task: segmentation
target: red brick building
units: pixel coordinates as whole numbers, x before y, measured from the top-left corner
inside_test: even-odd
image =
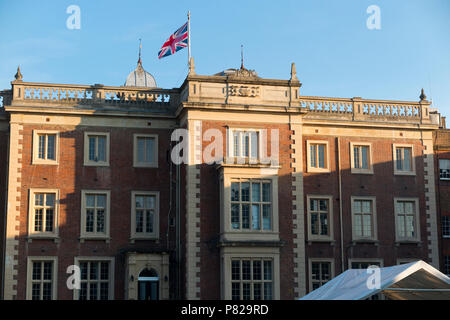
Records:
[[[293,64],[289,80],[265,79],[248,69],[230,69],[212,76],[196,75],[192,60],[188,76],[180,88],[161,90],[139,60],[137,69],[128,76],[125,86],[43,84],[24,82],[19,70],[11,89],[2,91],[3,109],[0,115],[0,167],[0,204],[4,218],[2,286],[4,299],[293,299],[302,296],[348,268],[363,268],[370,264],[385,266],[421,259],[440,266],[433,149],[433,133],[438,127],[429,113],[430,104],[422,94],[419,102],[300,96],[301,86]]]
[[[438,228],[440,237],[440,268],[445,274],[450,275],[450,130],[445,129],[445,123],[443,123],[442,128],[434,132],[436,167],[436,175],[437,197],[439,224]]]

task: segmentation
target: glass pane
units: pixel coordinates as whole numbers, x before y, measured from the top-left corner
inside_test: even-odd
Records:
[[[54,215],[54,210],[52,209],[46,209],[46,221],[45,223],[46,227],[45,231],[47,232],[51,232],[53,231]]]
[[[146,213],[146,232],[148,233],[152,233],[153,231],[154,219],[153,210],[147,210]]]
[[[371,201],[362,201],[362,212],[365,213],[371,213]]]
[[[269,183],[263,183],[262,190],[262,201],[266,202],[270,202],[271,200],[271,195],[270,197],[271,189],[271,184]]]
[[[406,202],[404,203],[405,207],[404,205],[404,210],[405,214],[412,214],[414,213],[413,204],[415,203],[411,202]]]
[[[41,289],[40,291],[41,286],[40,283],[33,283],[32,286],[32,300],[39,300],[41,299],[40,295]]]
[[[403,202],[398,201],[396,202],[395,203],[395,210],[397,214],[404,214],[404,207]]]
[[[39,138],[39,147],[38,158],[41,159],[45,159],[45,135],[40,135]]]
[[[236,157],[239,157],[240,155],[240,143],[239,137],[240,133],[238,132],[234,132],[233,135],[233,143],[234,151],[233,155]]]
[[[250,280],[251,278],[251,261],[249,260],[243,260],[242,263],[242,279],[245,280]]]
[[[144,225],[143,216],[143,211],[141,210],[137,210],[136,213],[136,232],[143,232],[143,223]]]
[[[252,183],[252,201],[255,202],[260,202],[261,200],[261,187],[260,183]]]
[[[318,263],[312,263],[311,266],[311,270],[312,280],[319,280],[320,278],[320,264]]]
[[[44,266],[43,279],[46,280],[52,280],[52,262],[44,262]]]
[[[261,275],[262,267],[261,261],[255,260],[257,261],[253,261],[253,280],[261,280],[262,278],[262,273]]]
[[[95,207],[95,196],[93,195],[86,195],[86,207],[91,208]]]
[[[78,265],[80,266],[80,271],[81,275],[80,276],[81,280],[87,280],[88,268],[88,263],[86,262],[82,262]]]
[[[231,223],[232,229],[239,229],[240,227],[239,206],[240,208],[239,204],[232,204],[231,207]]]
[[[146,145],[146,162],[150,162],[150,163],[154,162],[154,139],[152,138],[147,138],[145,139]]]
[[[310,210],[313,211],[318,211],[318,200],[310,199]]]
[[[397,159],[396,164],[397,170],[401,170],[403,169],[402,162],[402,150],[401,148],[397,148],[396,151],[396,157]]]
[[[361,167],[364,169],[368,169],[368,153],[369,147],[367,146],[362,146],[361,149]]]
[[[320,234],[323,235],[328,235],[328,214],[324,213],[321,213],[320,216],[320,220],[321,230]]]
[[[264,261],[264,280],[272,280],[272,261]]]
[[[406,236],[405,225],[405,216],[399,216],[397,217],[398,227],[398,233],[400,237],[404,237]]]
[[[109,278],[109,263],[107,262],[101,262],[101,275],[100,279],[103,280],[108,280]]]
[[[154,209],[155,207],[155,196],[146,196],[145,199],[145,208],[150,209]]]
[[[239,183],[235,182],[231,183],[231,201],[239,201]]]
[[[330,278],[330,263],[322,263],[321,266],[321,280],[329,280]]]
[[[411,171],[411,149],[409,148],[404,148],[404,168],[403,170]]]
[[[48,147],[47,150],[47,159],[51,160],[55,160],[55,144],[56,136],[54,135],[48,135],[47,138]]]
[[[359,146],[355,146],[354,149],[354,167],[356,168],[360,168],[360,161],[359,156],[360,148]]]
[[[241,193],[242,201],[246,201],[246,202],[250,201],[250,183],[248,182],[242,182],[241,185]]]
[[[413,237],[415,236],[414,229],[414,216],[410,215],[409,215],[407,216],[406,217],[406,236],[409,237]]]
[[[250,133],[251,139],[251,155],[249,155],[253,158],[258,158],[258,133],[256,132],[252,132]]]
[[[240,284],[239,282],[237,283],[232,283],[232,300],[240,300]]]
[[[105,282],[107,283],[101,283],[100,286],[100,299],[103,300],[108,300],[109,298],[109,283]]]
[[[43,209],[37,209],[35,210],[34,223],[34,231],[44,231],[42,230],[43,224]]]
[[[32,280],[41,280],[41,270],[42,266],[41,262],[33,262]]]
[[[245,229],[249,229],[250,227],[250,209],[249,205],[244,205],[246,204],[242,205],[242,228]]]
[[[261,300],[262,298],[261,292],[262,290],[262,284],[260,283],[254,283],[253,286],[253,299],[256,300]]]
[[[260,205],[252,205],[252,229],[255,230],[259,230],[260,228]]]
[[[44,200],[44,195],[42,194],[35,194],[35,205],[38,206],[43,206]]]
[[[273,298],[273,287],[271,282],[265,282],[264,285],[264,300],[272,300]]]
[[[240,280],[240,261],[238,260],[232,260],[231,273],[232,271],[232,280]]]
[[[366,236],[370,236],[372,235],[371,216],[369,215],[363,215],[363,235]]]
[[[312,213],[311,216],[311,234],[314,235],[318,235],[319,233],[318,218],[318,214],[316,213]]]
[[[55,194],[46,194],[46,206],[53,207],[54,207],[55,199]]]
[[[310,145],[310,156],[311,164],[310,162],[311,167],[317,167],[316,158],[316,145]]]
[[[97,300],[97,284],[96,282],[94,283],[90,283],[89,286],[89,300]]]
[[[98,267],[98,263],[96,262],[91,262],[90,265],[90,273],[89,271],[90,280],[97,280],[98,278],[98,271],[99,273]]]
[[[79,300],[87,300],[87,283],[81,283],[80,285],[80,289]]]
[[[104,232],[105,230],[105,211],[102,209],[98,209],[97,212],[97,228],[96,232]]]
[[[93,232],[94,226],[94,210],[92,209],[87,209],[86,212],[86,232]]]
[[[325,168],[325,145],[318,145],[318,154],[319,164],[319,168]]]
[[[328,200],[320,200],[319,203],[319,207],[321,211],[327,211],[328,209],[327,210],[328,204]]]
[[[106,137],[100,136],[98,138],[97,136],[98,144],[98,161],[106,161]]]
[[[355,225],[354,227],[355,229],[355,235],[358,236],[362,236],[362,216],[360,215],[355,215],[354,221]]]
[[[268,205],[264,204],[263,207],[263,229],[266,230],[271,230],[271,205],[267,204]]]
[[[51,300],[52,298],[52,283],[50,282],[45,282],[47,283],[43,283],[43,290],[42,299],[45,300]]]
[[[249,141],[249,134],[250,133],[247,132],[243,133],[243,156],[245,157],[249,157],[249,151],[250,153],[249,146],[250,148]]]
[[[143,138],[137,138],[137,150],[138,162],[145,162],[145,139]]]
[[[134,197],[136,198],[136,208],[144,208],[144,197],[142,196],[138,196]]]
[[[89,160],[92,161],[96,161],[96,156],[95,152],[96,146],[96,138],[93,136],[91,136],[87,139],[89,139]]]
[[[243,292],[242,299],[245,300],[250,300],[251,298],[251,287],[250,283],[243,283]]]
[[[361,211],[361,201],[353,201],[353,211],[356,213],[360,213]]]
[[[96,207],[99,208],[105,208],[106,206],[106,195],[97,195],[97,203]]]

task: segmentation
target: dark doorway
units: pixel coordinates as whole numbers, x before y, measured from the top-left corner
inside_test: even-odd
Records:
[[[159,277],[157,273],[154,269],[145,269],[139,274],[138,283],[138,300],[159,300]]]

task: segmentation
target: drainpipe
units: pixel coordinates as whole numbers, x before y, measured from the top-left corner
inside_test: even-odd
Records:
[[[0,299],[3,300],[4,298],[5,278],[5,274],[4,270],[6,267],[5,262],[6,264],[6,236],[8,209],[9,178],[9,165],[10,143],[11,145],[10,138],[10,124],[9,126],[7,136],[7,143],[6,166],[5,189],[5,197],[3,226],[2,235],[3,245],[2,250],[3,248],[2,261],[3,270],[1,273],[1,284]]]
[[[177,279],[176,283],[177,287],[177,299],[181,299],[181,183],[180,179],[181,175],[180,171],[181,169],[181,163],[176,166],[176,197],[175,201],[176,211],[176,250],[177,272]]]
[[[343,232],[343,228],[342,207],[342,201],[343,203],[342,194],[342,184],[341,169],[341,165],[340,144],[340,138],[338,137],[336,138],[337,142],[337,147],[338,157],[337,161],[338,171],[338,176],[339,184],[338,182],[339,192],[339,208],[340,230],[340,237],[341,259],[341,272],[344,272],[344,249]]]

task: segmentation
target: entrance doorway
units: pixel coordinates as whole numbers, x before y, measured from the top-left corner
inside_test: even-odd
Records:
[[[139,275],[138,280],[138,300],[159,300],[159,277],[157,273],[154,269],[149,269],[145,268]]]

